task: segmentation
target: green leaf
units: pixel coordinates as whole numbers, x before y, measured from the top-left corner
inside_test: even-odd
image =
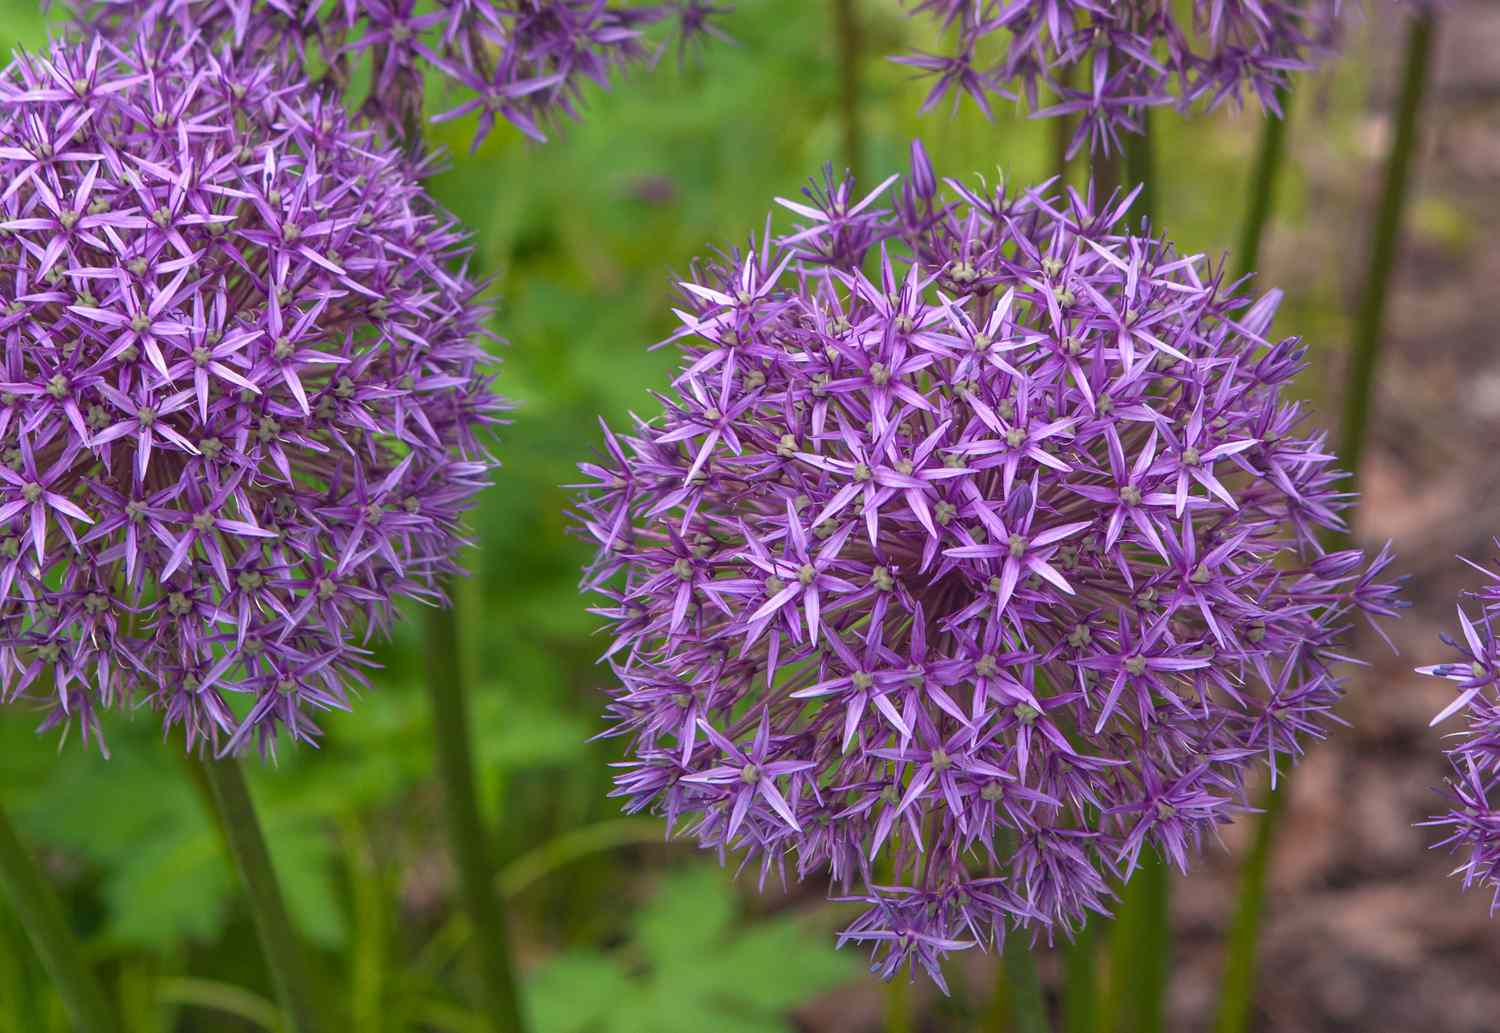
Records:
[[[593,1033],[597,1030],[617,1028],[606,1024],[606,1018],[619,1007],[639,995],[639,989],[627,976],[615,960],[605,955],[579,950],[558,955],[539,968],[527,982],[528,998],[534,1028],[541,1033]]]
[[[833,948],[831,932],[797,916],[772,918],[755,923],[727,945],[699,973],[705,987],[713,986],[728,998],[752,1003],[765,1011],[785,1012],[850,980],[864,970],[859,956]]]
[[[636,939],[651,960],[658,965],[680,961],[699,962],[724,938],[735,917],[737,902],[728,874],[711,866],[694,866],[675,871],[663,879],[651,901],[640,914],[635,925]]]
[[[527,986],[539,1033],[789,1033],[788,1012],[855,975],[860,967],[852,957],[834,952],[830,934],[800,917],[781,917],[740,923],[738,897],[727,873],[709,864],[677,869],[661,881],[633,924],[633,940],[614,955],[567,953],[543,966]]]

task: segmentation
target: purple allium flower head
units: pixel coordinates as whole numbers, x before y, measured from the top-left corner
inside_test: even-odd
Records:
[[[41,704],[48,725],[73,722],[95,737],[101,708],[144,701],[185,730],[188,742],[236,750],[254,741],[269,750],[280,727],[301,741],[318,735],[310,714],[344,706],[368,663],[365,643],[389,624],[396,595],[435,599],[434,577],[454,568],[460,517],[492,467],[475,436],[502,408],[482,370],[485,312],[476,282],[453,268],[467,254],[463,236],[415,185],[409,159],[351,124],[339,105],[307,92],[293,75],[230,68],[199,47],[159,53],[146,40],[126,54],[97,38],[15,58],[0,80],[0,304],[0,700]]]
[[[675,0],[649,5],[622,4],[613,0],[438,0],[429,4],[402,0],[66,0],[82,24],[125,43],[138,37],[198,35],[239,58],[286,60],[344,96],[356,80],[368,84],[362,107],[388,133],[405,136],[423,115],[426,81],[435,75],[460,92],[464,101],[436,118],[438,122],[480,112],[476,146],[501,117],[538,140],[548,118],[558,113],[576,116],[583,82],[607,85],[612,67],[656,58],[660,48],[647,45],[642,34],[651,26],[670,23],[681,47],[705,35],[725,38],[711,20],[728,9],[706,0]]]
[[[1434,726],[1462,713],[1466,727],[1453,735],[1458,744],[1447,752],[1454,773],[1444,791],[1450,809],[1423,824],[1445,830],[1447,835],[1439,844],[1465,854],[1456,874],[1462,874],[1465,888],[1481,885],[1492,891],[1492,912],[1500,909],[1500,808],[1496,792],[1500,774],[1500,655],[1495,636],[1495,622],[1500,616],[1500,572],[1469,563],[1490,580],[1474,595],[1481,608],[1476,619],[1468,616],[1461,605],[1457,612],[1463,640],[1444,635],[1443,640],[1457,652],[1457,659],[1417,669],[1420,673],[1455,681],[1458,695],[1431,721]]]
[[[912,12],[936,18],[955,42],[951,54],[916,54],[895,59],[937,79],[923,107],[926,111],[951,94],[968,93],[988,115],[991,95],[1012,98],[1016,89],[1036,115],[1081,115],[1069,152],[1076,152],[1086,140],[1092,149],[1108,151],[1118,147],[1120,132],[1140,132],[1143,111],[1152,106],[1211,107],[1250,95],[1267,111],[1280,116],[1277,91],[1294,71],[1309,69],[1331,47],[1340,0],[1263,0],[1253,3],[1198,0],[1182,5],[1129,0],[919,0]],[[981,56],[992,49],[1002,50],[998,61],[988,65]]]
[[[889,206],[834,177],[786,206],[802,225],[693,269],[675,338],[683,363],[654,416],[605,434],[604,458],[584,466],[578,520],[599,551],[584,584],[602,593],[612,634],[612,731],[631,743],[616,785],[628,811],[656,810],[722,855],[734,850],[767,873],[831,874],[835,895],[866,905],[842,939],[873,944],[880,973],[919,964],[940,980],[939,959],[960,946],[997,946],[1008,925],[1066,934],[1108,902],[1110,877],[1129,874],[1147,850],[1182,866],[1207,831],[1242,807],[1249,773],[1317,737],[1339,695],[1337,642],[1351,615],[1392,613],[1386,554],[1323,553],[1316,536],[1348,505],[1322,438],[1282,390],[1301,365],[1299,341],[1267,336],[1280,294],[1250,297],[1217,266],[1125,225],[1130,198],[1090,199],[943,181],[915,145],[912,171]]]

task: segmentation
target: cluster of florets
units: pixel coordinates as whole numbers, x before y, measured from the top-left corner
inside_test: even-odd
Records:
[[[255,739],[268,749],[280,727],[299,740],[317,735],[309,713],[342,706],[368,660],[360,644],[386,626],[397,594],[435,598],[434,577],[452,569],[460,518],[492,466],[474,435],[498,415],[480,347],[486,312],[461,265],[465,239],[414,184],[410,160],[351,124],[342,108],[277,72],[235,73],[203,49],[115,51],[98,39],[15,59],[0,84],[0,349],[0,700],[32,700],[48,709],[47,723],[75,722],[94,736],[101,707],[144,700],[196,742],[234,750]]]
[[[741,851],[766,873],[831,874],[835,895],[867,906],[842,938],[874,943],[878,972],[918,963],[939,979],[938,959],[957,947],[998,945],[1008,926],[1064,935],[1108,903],[1110,877],[1128,875],[1148,850],[1181,867],[1206,832],[1243,806],[1246,777],[1317,735],[1341,693],[1335,644],[1352,613],[1392,613],[1392,589],[1358,551],[1323,553],[1317,531],[1340,526],[1339,474],[1300,406],[1281,397],[1303,354],[1298,341],[1267,338],[1278,294],[1251,299],[1217,267],[1124,226],[1130,202],[947,184],[945,199],[919,147],[909,177],[889,209],[835,180],[786,205],[806,222],[791,233],[694,269],[676,339],[684,360],[656,415],[607,438],[607,455],[586,467],[578,520],[600,550],[584,584],[605,594],[613,673],[612,730],[631,742],[616,789],[630,811],[654,810],[719,852]]]
[[[1073,154],[1087,141],[1093,150],[1114,150],[1122,132],[1141,132],[1144,111],[1153,106],[1208,107],[1252,96],[1267,111],[1280,116],[1278,93],[1293,72],[1310,68],[1332,45],[1340,0],[1268,0],[1251,4],[1201,0],[1182,5],[1134,0],[1045,0],[921,0],[913,10],[936,18],[953,38],[953,50],[944,54],[919,54],[896,59],[937,77],[923,110],[951,94],[968,93],[988,114],[991,95],[1014,99],[1017,90],[1036,115],[1081,115],[1068,153]],[[1000,49],[999,59],[989,64],[981,57],[992,48]]]
[[[436,75],[464,99],[434,120],[441,121],[479,112],[476,146],[500,117],[540,140],[543,126],[554,114],[576,115],[583,82],[607,85],[613,67],[653,58],[661,47],[648,45],[643,35],[652,25],[672,25],[680,48],[702,35],[721,35],[709,20],[726,10],[707,0],[674,0],[645,6],[602,0],[438,0],[430,5],[398,0],[68,0],[83,26],[126,44],[135,39],[199,36],[235,59],[283,61],[353,105],[354,83],[365,85],[362,111],[391,135],[407,136],[423,117],[426,82]]]
[[[1417,669],[1421,673],[1457,682],[1458,695],[1432,721],[1433,726],[1462,713],[1467,727],[1454,734],[1458,744],[1447,752],[1454,773],[1444,791],[1450,809],[1423,824],[1448,831],[1439,844],[1464,853],[1463,862],[1455,874],[1462,874],[1465,889],[1480,885],[1492,891],[1492,911],[1500,909],[1500,808],[1493,804],[1500,775],[1500,650],[1497,646],[1494,625],[1500,614],[1500,573],[1472,564],[1491,581],[1473,596],[1481,607],[1477,619],[1471,619],[1460,606],[1458,612],[1463,641],[1444,635],[1443,640],[1457,651],[1459,659]]]

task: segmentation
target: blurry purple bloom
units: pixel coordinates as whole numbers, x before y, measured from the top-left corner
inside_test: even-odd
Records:
[[[1382,577],[1389,555],[1323,554],[1317,538],[1349,503],[1322,440],[1281,392],[1300,366],[1301,344],[1267,337],[1280,293],[1249,297],[1216,266],[1123,228],[1130,200],[1020,194],[947,180],[948,198],[919,146],[892,207],[831,176],[788,207],[800,225],[694,269],[679,312],[682,365],[656,416],[605,434],[605,456],[585,466],[577,519],[599,550],[584,585],[602,593],[612,632],[612,732],[631,740],[615,789],[629,811],[658,811],[718,852],[741,851],[762,873],[831,874],[837,895],[868,906],[842,938],[873,945],[881,974],[916,965],[941,981],[940,958],[964,946],[996,947],[1010,926],[1066,935],[1109,903],[1108,878],[1128,875],[1148,850],[1183,868],[1205,832],[1243,808],[1250,774],[1317,737],[1343,689],[1332,668],[1349,618],[1392,615],[1397,604]]]
[[[1481,885],[1492,892],[1492,913],[1500,908],[1500,810],[1494,805],[1500,768],[1500,656],[1495,637],[1495,621],[1500,615],[1500,573],[1469,563],[1491,580],[1474,594],[1482,609],[1475,619],[1458,607],[1461,641],[1444,634],[1443,640],[1458,653],[1455,660],[1419,668],[1419,673],[1454,681],[1458,694],[1431,722],[1435,726],[1462,712],[1466,727],[1452,735],[1458,744],[1446,752],[1454,771],[1444,794],[1450,805],[1449,811],[1422,824],[1446,830],[1447,836],[1438,844],[1465,853],[1456,874],[1462,873],[1465,888]]]
[[[503,409],[483,370],[486,309],[461,265],[467,253],[464,237],[416,186],[410,162],[291,76],[231,68],[195,44],[162,53],[146,38],[127,54],[98,38],[15,59],[0,81],[0,272],[7,297],[0,325],[0,701],[39,704],[49,726],[74,723],[97,739],[100,709],[144,701],[185,729],[188,744],[271,750],[280,727],[298,741],[317,737],[311,714],[347,706],[349,689],[365,684],[366,643],[387,629],[398,595],[437,601],[435,578],[454,567],[461,517],[493,466],[476,437]]]
[[[932,16],[955,41],[950,55],[916,54],[895,59],[937,79],[923,107],[928,110],[950,96],[968,95],[989,115],[991,95],[1013,98],[1015,90],[1037,116],[1079,115],[1079,123],[1070,146],[1070,155],[1087,143],[1092,150],[1115,151],[1121,132],[1141,132],[1143,111],[1153,106],[1212,107],[1250,95],[1269,113],[1279,116],[1277,92],[1292,73],[1310,68],[1332,48],[1340,0],[1268,0],[1252,3],[1196,0],[1190,5],[1092,0],[919,0],[912,13]],[[1000,52],[993,65],[984,64],[979,55]]]
[[[426,83],[435,73],[464,100],[433,118],[441,122],[478,112],[477,146],[500,118],[539,140],[547,120],[559,114],[576,117],[585,80],[607,87],[612,69],[623,64],[655,62],[665,44],[649,46],[643,33],[657,24],[671,24],[680,51],[705,36],[727,39],[712,21],[729,9],[705,0],[676,0],[637,6],[613,0],[442,0],[429,4],[403,0],[63,0],[85,29],[100,32],[125,46],[142,37],[174,41],[199,35],[228,59],[255,65],[282,59],[345,96],[357,80],[367,85],[361,109],[392,136],[407,136],[424,116]]]

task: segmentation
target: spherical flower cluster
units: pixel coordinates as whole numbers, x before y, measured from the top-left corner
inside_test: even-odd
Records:
[[[203,49],[115,51],[97,39],[15,59],[0,81],[0,349],[0,700],[40,703],[50,724],[77,722],[86,736],[98,736],[98,711],[115,703],[146,702],[195,742],[236,750],[255,740],[269,750],[280,727],[301,741],[318,734],[309,714],[343,706],[369,660],[362,644],[389,624],[396,595],[436,598],[435,577],[454,568],[460,517],[492,467],[475,436],[501,409],[483,372],[481,288],[460,271],[465,239],[414,184],[409,159],[351,124],[343,110],[277,72],[234,73]]]
[[[1144,111],[1153,106],[1208,107],[1253,96],[1265,110],[1280,116],[1277,92],[1293,72],[1309,68],[1332,44],[1340,0],[1269,0],[1252,4],[1202,0],[1182,5],[1124,0],[1102,4],[1089,0],[921,0],[912,11],[936,18],[954,39],[952,53],[911,55],[896,59],[937,78],[923,110],[938,104],[948,93],[968,93],[988,114],[991,94],[1012,98],[1017,88],[1037,115],[1080,115],[1068,154],[1072,155],[1087,141],[1092,149],[1109,152],[1118,146],[1120,132],[1141,132]],[[999,60],[987,65],[980,57],[996,43],[1003,38]]]
[[[793,232],[699,267],[685,284],[680,369],[655,416],[607,437],[604,458],[585,466],[577,519],[599,550],[584,585],[602,593],[612,636],[612,730],[631,744],[615,788],[629,811],[655,810],[717,852],[742,851],[767,873],[831,874],[835,896],[866,905],[842,939],[873,944],[881,974],[918,964],[940,980],[939,959],[960,946],[997,946],[1009,926],[1065,935],[1108,902],[1110,877],[1129,874],[1147,850],[1181,865],[1206,832],[1243,807],[1250,774],[1316,735],[1340,696],[1338,640],[1352,613],[1391,614],[1392,589],[1358,551],[1323,553],[1316,532],[1340,525],[1339,473],[1300,405],[1281,397],[1303,354],[1298,342],[1267,337],[1278,294],[1251,299],[1217,267],[1125,226],[1130,199],[1091,200],[946,182],[946,197],[918,146],[910,174],[890,208],[834,179],[787,206],[804,222]]]
[[[1492,891],[1492,911],[1500,909],[1500,806],[1496,792],[1500,774],[1500,654],[1495,635],[1495,622],[1500,616],[1500,572],[1470,564],[1491,580],[1474,596],[1481,606],[1477,619],[1472,619],[1459,607],[1462,642],[1445,635],[1443,640],[1457,651],[1459,659],[1417,669],[1423,674],[1449,679],[1457,684],[1458,694],[1433,720],[1433,726],[1462,713],[1466,726],[1455,734],[1458,744],[1447,752],[1454,773],[1444,790],[1450,808],[1423,824],[1447,831],[1440,844],[1465,854],[1458,870],[1466,888],[1481,885]]]
[[[710,19],[727,10],[706,0],[675,0],[643,6],[600,0],[438,0],[430,4],[396,0],[68,0],[82,26],[128,44],[139,37],[181,38],[196,34],[235,57],[261,63],[270,58],[285,61],[346,99],[356,81],[367,86],[361,109],[391,135],[405,135],[423,118],[425,82],[435,75],[462,95],[463,101],[434,120],[444,121],[479,112],[476,146],[501,117],[538,140],[548,118],[558,113],[575,116],[583,82],[607,85],[612,67],[653,58],[660,51],[643,42],[644,30],[661,23],[673,25],[680,47],[703,35],[722,36]]]

